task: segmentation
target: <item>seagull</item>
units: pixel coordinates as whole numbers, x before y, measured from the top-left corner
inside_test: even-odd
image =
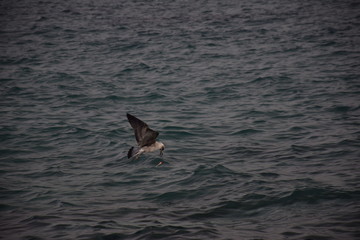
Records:
[[[160,150],[160,155],[161,157],[166,146],[162,143],[155,140],[159,134],[158,132],[153,130],[149,128],[147,124],[134,116],[128,113],[127,112],[127,117],[129,122],[131,126],[134,130],[135,137],[138,144],[138,148],[131,147],[128,152],[128,158],[136,157],[137,159],[142,153],[147,152],[152,152],[158,150]]]

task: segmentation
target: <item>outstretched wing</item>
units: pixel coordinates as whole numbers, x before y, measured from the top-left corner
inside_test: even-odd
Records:
[[[147,146],[149,146],[155,143],[156,141],[156,139],[159,134],[158,132],[153,130],[149,128],[147,128],[147,129],[144,136],[143,137],[142,141],[139,143],[140,147]]]
[[[137,142],[140,147],[147,146],[151,145],[156,142],[156,139],[159,134],[159,133],[149,128],[148,125],[139,119],[132,115],[127,113],[127,117],[130,124],[134,130],[135,137]]]

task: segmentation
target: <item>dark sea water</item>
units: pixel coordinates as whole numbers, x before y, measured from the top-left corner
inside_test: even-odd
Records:
[[[211,0],[189,1],[140,0],[70,1],[40,0],[1,0],[0,8],[0,239],[107,239],[302,239],[306,240],[345,239],[360,239],[360,2],[355,0],[303,1],[277,0],[273,1]],[[136,143],[131,127],[126,118],[127,112],[139,117],[160,133],[159,138],[166,146],[163,158],[158,152],[143,155],[138,160],[127,160],[127,150]]]

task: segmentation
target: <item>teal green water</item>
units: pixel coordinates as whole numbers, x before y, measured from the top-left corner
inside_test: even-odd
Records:
[[[0,144],[0,239],[270,239],[360,239],[360,193],[359,189],[360,135],[360,4],[356,1],[247,1],[214,0],[192,1],[51,1],[0,1]],[[157,153],[146,154],[136,160],[127,160],[126,153],[136,143],[131,127],[126,118],[127,111],[145,121],[151,128],[160,132],[159,138],[166,146],[163,158]]]

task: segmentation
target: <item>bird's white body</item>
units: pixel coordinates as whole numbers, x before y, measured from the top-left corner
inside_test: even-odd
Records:
[[[145,152],[152,152],[158,150],[164,149],[165,147],[166,146],[162,143],[157,141],[155,143],[149,146],[145,146],[140,149],[140,151]]]
[[[162,155],[162,151],[164,150],[165,146],[163,143],[156,141],[155,143],[149,146],[147,146],[141,147],[138,151],[134,156],[136,158],[137,158],[143,153],[148,152],[152,152],[158,150],[160,150]]]

